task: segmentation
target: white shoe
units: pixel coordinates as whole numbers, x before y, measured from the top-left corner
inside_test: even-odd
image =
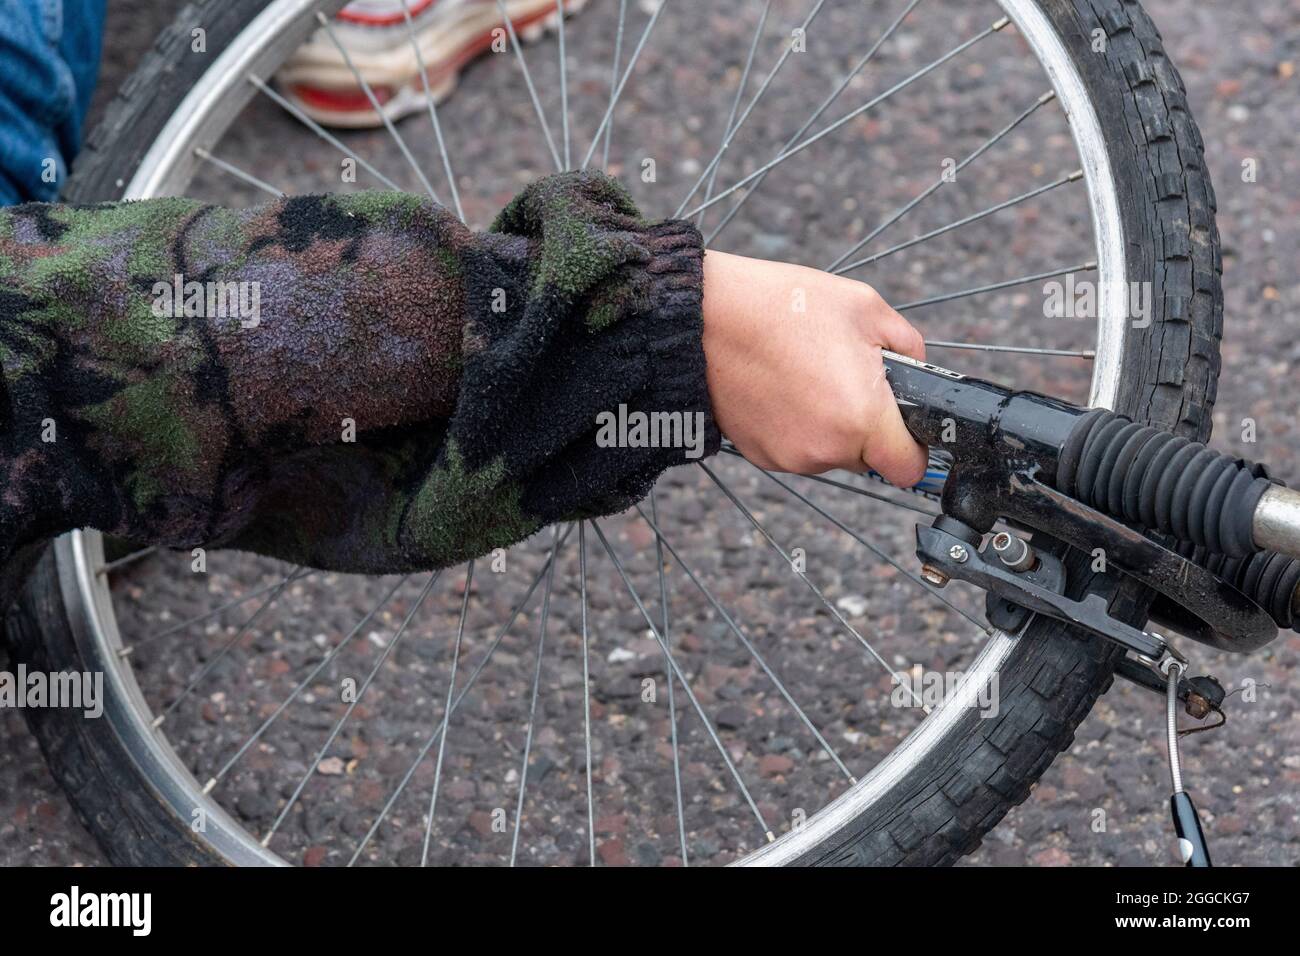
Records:
[[[454,90],[461,69],[491,48],[496,30],[505,26],[498,0],[406,0],[421,57],[416,57],[401,0],[355,0],[343,8],[332,24],[333,32],[389,119],[394,121],[426,107],[425,85],[420,78],[421,58],[435,103],[440,103]],[[378,127],[383,121],[327,31],[320,29],[292,55],[275,77],[285,97],[322,125],[353,128]],[[505,7],[521,41],[533,41],[558,24],[561,0],[505,0]],[[569,0],[561,5],[567,15],[578,13],[588,0]]]

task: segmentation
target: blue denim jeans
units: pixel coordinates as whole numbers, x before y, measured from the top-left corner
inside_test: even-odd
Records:
[[[0,0],[0,206],[26,201],[56,201],[66,181],[68,167],[80,147],[82,128],[95,86],[99,66],[106,0]]]

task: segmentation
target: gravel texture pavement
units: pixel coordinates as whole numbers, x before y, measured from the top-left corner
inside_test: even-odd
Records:
[[[918,709],[891,705],[891,679],[698,468],[671,472],[658,496],[662,527],[684,560],[672,563],[667,599],[677,663],[690,678],[694,701],[676,687],[684,818],[691,863],[727,863],[762,840],[754,815],[778,832],[846,787],[845,774],[679,566],[688,565],[726,607],[843,764],[861,775],[920,722]],[[1288,373],[1298,362],[1296,249],[1300,244],[1300,1],[1216,4],[1153,0],[1147,4],[1187,85],[1218,196],[1225,262],[1226,342],[1214,433],[1220,445],[1300,477],[1300,428]],[[266,832],[308,768],[318,768],[272,845],[295,863],[343,864],[439,724],[466,574],[449,569],[417,609],[425,578],[408,580],[217,787],[218,800],[255,833]],[[775,172],[716,245],[726,250],[823,266],[1030,104],[1046,85],[1017,36],[994,37],[985,53],[961,59]],[[299,580],[244,633],[239,624],[258,604],[146,644],[132,658],[148,699],[172,710],[167,732],[201,780],[218,769],[320,658],[397,582],[317,574]],[[1169,849],[1161,701],[1122,682],[1104,697],[1028,800],[991,832],[969,865],[1142,865],[1167,861]],[[597,542],[588,540],[593,774],[598,859],[607,864],[681,863],[663,655]],[[1300,722],[1294,700],[1300,639],[1291,633],[1249,660],[1193,649],[1193,665],[1234,689],[1226,728],[1187,739],[1184,762],[1219,863],[1287,865],[1300,863]],[[760,3],[678,4],[646,51],[618,116],[610,159],[650,215],[669,215],[708,162],[725,128]],[[959,671],[979,648],[976,630],[740,460],[710,465],[787,551],[803,548],[809,577],[891,670]],[[536,600],[502,642],[451,723],[430,854],[433,862],[498,863],[508,859],[515,816],[541,619]],[[588,851],[577,532],[565,543],[552,595],[519,848],[523,863],[584,863]],[[1088,260],[1088,213],[1076,186],[856,272],[896,303]],[[489,59],[470,68],[442,112],[470,222],[480,228],[521,185],[549,170],[535,115],[512,64]],[[901,5],[831,2],[723,163],[719,188],[771,156]],[[18,712],[0,710],[0,864],[98,864],[104,859],[52,779]],[[262,558],[214,553],[198,583],[184,554],[146,559],[115,578],[119,623],[131,643],[276,580],[286,569]],[[902,241],[1067,173],[1077,162],[1063,116],[1045,108],[879,242]],[[931,338],[1077,349],[1093,345],[1087,322],[1041,318],[1041,282],[910,314]],[[360,188],[339,183],[338,157],[262,98],[238,120],[216,153],[289,192]],[[993,20],[993,4],[932,1],[923,5],[846,96],[859,103]],[[549,531],[511,552],[501,570],[479,561],[472,584],[459,688],[541,566]],[[568,28],[576,155],[604,109],[616,3],[596,0]],[[910,512],[794,479],[792,485],[913,571]],[[367,846],[365,861],[419,863],[437,746]],[[1079,400],[1086,396],[1087,362],[956,352],[940,361]],[[112,0],[104,88],[116,86],[170,12],[135,0]],[[660,615],[652,533],[632,514],[603,524],[651,614]],[[347,143],[404,186],[416,182],[383,132],[346,134]],[[529,63],[558,134],[559,98],[553,38],[528,47]],[[763,76],[806,3],[776,1],[754,77]],[[316,750],[341,714],[340,682],[361,683],[383,657],[374,682],[321,762]],[[239,205],[259,201],[254,189],[206,169],[193,192]],[[400,126],[415,156],[437,156],[427,115]],[[698,703],[754,800],[745,800],[694,708]],[[954,604],[973,613],[977,596],[954,589]],[[1254,160],[1257,181],[1243,181],[1243,163]],[[384,658],[408,613],[412,623]]]

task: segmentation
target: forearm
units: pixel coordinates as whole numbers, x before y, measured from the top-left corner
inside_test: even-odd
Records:
[[[237,213],[177,199],[82,209],[30,206],[0,213],[0,343],[8,402],[2,453],[7,492],[1,520],[9,544],[83,525],[171,546],[229,542],[316,565],[374,571],[436,566],[519,539],[552,519],[626,508],[682,450],[596,448],[596,415],[624,404],[648,411],[708,412],[700,337],[700,251],[698,234],[683,224],[645,225],[617,186],[602,176],[575,174],[543,181],[510,204],[490,234],[474,235],[443,209],[410,195],[386,194],[300,198]],[[208,314],[212,290],[224,288],[239,300],[224,316]]]

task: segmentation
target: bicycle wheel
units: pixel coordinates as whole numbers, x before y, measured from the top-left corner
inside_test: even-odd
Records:
[[[106,715],[87,721],[59,709],[27,712],[53,771],[111,859],[122,863],[587,862],[946,864],[971,851],[1062,751],[1112,674],[1114,651],[1042,618],[1017,635],[982,631],[975,594],[933,592],[909,568],[908,525],[930,502],[862,479],[775,478],[725,454],[720,461],[669,473],[642,513],[551,533],[469,569],[417,581],[348,579],[241,555],[212,555],[199,575],[190,556],[140,550],[110,563],[95,532],[66,535],[42,558],[7,626],[15,659],[42,670],[104,671]],[[265,81],[340,2],[215,0],[186,7],[118,97],[79,164],[69,197],[80,201],[201,192],[243,202],[309,165],[334,189],[340,160],[360,162],[373,185],[442,186],[478,226],[525,180],[584,158],[624,173],[648,214],[699,216],[712,245],[837,269],[870,279],[956,363],[1206,438],[1218,371],[1222,305],[1213,195],[1181,84],[1147,15],[1131,0],[1007,0],[978,4],[923,0],[862,3],[592,4],[580,16],[501,45],[434,114],[368,135],[278,126],[274,143],[255,135],[291,103]],[[1024,287],[1089,274],[1097,293],[1079,321],[1024,321],[1034,303]],[[995,182],[963,188],[994,155],[1001,161]],[[1140,621],[1145,596],[1123,592],[1115,606]],[[1075,561],[1076,590],[1101,588]],[[952,678],[932,701],[922,693],[934,676]],[[437,159],[417,172],[408,142]],[[206,53],[192,52],[194,27],[206,29]],[[654,38],[676,37],[669,65]],[[1035,261],[1076,241],[1065,261]],[[224,616],[257,600],[255,611],[225,624]]]

